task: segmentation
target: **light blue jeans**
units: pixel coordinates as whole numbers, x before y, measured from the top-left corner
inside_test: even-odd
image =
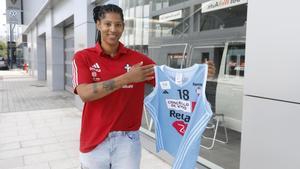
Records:
[[[93,150],[87,153],[80,153],[81,168],[84,169],[140,169],[141,151],[141,146],[139,134],[139,131],[115,131],[109,133],[108,137]]]

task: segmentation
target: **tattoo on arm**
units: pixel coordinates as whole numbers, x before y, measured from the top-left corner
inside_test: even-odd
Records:
[[[98,93],[97,88],[97,84],[98,86],[97,82],[95,83],[93,83],[93,93]]]
[[[107,91],[110,91],[114,89],[115,87],[115,81],[113,80],[107,80],[109,81],[105,81],[103,84],[103,88]]]

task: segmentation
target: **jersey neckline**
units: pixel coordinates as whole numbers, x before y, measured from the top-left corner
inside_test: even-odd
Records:
[[[192,72],[192,76],[191,74],[190,78],[180,85],[176,83],[175,84],[175,80],[173,80],[170,76],[165,73],[164,74],[164,76],[176,86],[181,88],[187,85],[192,80],[200,66],[200,64],[195,64],[192,66],[187,68],[177,69],[170,67],[166,65],[162,65],[157,67],[161,70],[160,71],[164,72],[165,71],[164,70],[173,72],[177,73],[181,73],[185,74],[185,73],[190,71]]]

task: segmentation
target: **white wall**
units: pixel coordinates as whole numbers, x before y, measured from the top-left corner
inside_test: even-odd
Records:
[[[52,18],[53,16],[52,23],[55,26],[74,14],[75,10],[74,12],[75,0],[64,0],[62,1],[58,1],[58,3],[53,7],[53,11]],[[85,2],[84,0],[83,2]]]
[[[64,78],[63,33],[63,22],[73,16],[74,26],[74,48],[75,52],[84,48],[94,46],[95,32],[95,25],[93,19],[92,10],[95,4],[91,4],[88,0],[81,1],[83,0],[52,0],[45,9],[47,11],[42,11],[38,18],[38,22],[33,24],[28,31],[28,43],[30,50],[25,58],[30,59],[33,64],[31,72],[33,72],[32,75],[40,79],[47,79],[48,87],[54,90],[64,90]],[[28,25],[34,18],[41,9],[41,8],[48,0],[28,0],[24,1],[25,25]],[[42,56],[43,50],[37,50],[37,46],[39,47],[44,45],[46,48],[46,58],[38,58]],[[38,76],[37,71],[41,71],[46,66],[47,70],[46,77]],[[75,97],[76,105],[77,107],[82,108],[82,101],[77,97]],[[45,45],[43,39],[37,39],[40,35],[45,36]],[[41,62],[44,66],[37,67],[37,62]],[[40,76],[45,73],[40,72]]]
[[[76,52],[84,48],[90,47],[95,45],[95,26],[92,15],[94,4],[90,4],[89,1],[75,0],[74,13],[75,11],[74,18],[74,51]],[[82,109],[83,105],[82,101],[81,100],[78,95],[75,95],[75,104],[77,108]]]
[[[23,12],[24,20],[24,24],[26,25],[30,23],[28,22],[31,22],[33,18],[34,17],[35,17],[37,13],[40,9],[42,5],[48,1],[49,0],[23,0],[23,6],[24,14]]]
[[[299,154],[300,150],[300,133],[299,135],[300,124],[298,121],[300,118],[300,78],[299,71],[300,73],[299,43],[300,33],[299,10],[300,2],[295,0],[287,0],[280,3],[276,3],[272,0],[257,1],[251,0],[248,4],[247,34],[246,39],[246,62],[243,113],[242,136],[240,169],[245,169],[283,169],[300,169],[300,158]]]

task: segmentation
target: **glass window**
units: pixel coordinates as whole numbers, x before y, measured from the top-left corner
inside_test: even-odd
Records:
[[[193,47],[192,49],[190,61],[190,65],[192,65],[195,63],[204,63],[207,61],[213,61],[213,62],[215,65],[216,70],[215,77],[213,78],[217,78],[218,76],[220,66],[223,52],[224,48],[224,46],[199,46],[197,47]]]
[[[143,53],[148,52],[148,48],[149,26],[150,22],[149,20],[150,0],[124,0],[122,4],[121,3],[121,7],[124,11],[125,27],[122,37],[122,41],[127,47],[138,51]]]
[[[65,49],[64,55],[65,57],[65,61],[70,62],[71,62],[74,54],[74,50],[73,49],[67,50],[69,49]]]
[[[245,44],[244,44],[234,43],[236,44],[231,44],[228,48],[227,54],[226,55],[225,74],[229,75],[238,76],[244,76],[245,58]]]
[[[185,58],[183,58],[183,53],[168,53],[167,57],[168,61],[168,64],[167,65],[173,68],[181,68],[181,66],[182,64],[182,67],[186,67],[186,55],[184,56]]]
[[[182,10],[182,18],[172,20],[168,21],[162,21],[164,22],[159,21],[159,16],[157,16],[153,17],[152,25],[153,27],[154,33],[154,37],[168,37],[176,35],[180,35],[184,34],[188,32],[190,28],[189,17],[188,18],[189,13],[189,9],[187,8]]]
[[[104,3],[105,4],[112,4],[119,5],[119,3],[120,5],[119,0],[109,0]]]
[[[169,0],[169,6],[175,5],[181,3],[185,2],[181,0]]]
[[[197,15],[199,16],[195,16],[195,23],[197,23],[201,25],[197,29],[197,31],[209,30],[216,29],[221,29],[233,27],[237,27],[245,25],[247,16],[247,4],[243,4],[243,5],[236,6],[219,10],[214,11],[205,13],[202,13],[198,12]]]
[[[162,8],[166,8],[180,3],[184,3],[186,1],[178,0],[159,0],[162,1]],[[157,8],[156,10],[158,10]]]
[[[185,33],[187,33],[190,27],[189,18],[187,18],[183,19],[177,20],[178,24],[176,24],[174,28],[172,30],[172,34],[175,35],[179,35]]]
[[[162,4],[163,6],[163,8],[169,7],[169,0],[163,0]]]
[[[65,48],[73,48],[74,46],[74,37],[72,36],[73,37],[69,37],[65,39],[65,44],[64,42]]]
[[[143,17],[149,17],[149,11],[150,5],[149,4],[145,4],[143,7]]]
[[[153,6],[153,11],[160,10],[162,7],[162,0],[154,0],[156,1],[152,0],[154,1]]]

